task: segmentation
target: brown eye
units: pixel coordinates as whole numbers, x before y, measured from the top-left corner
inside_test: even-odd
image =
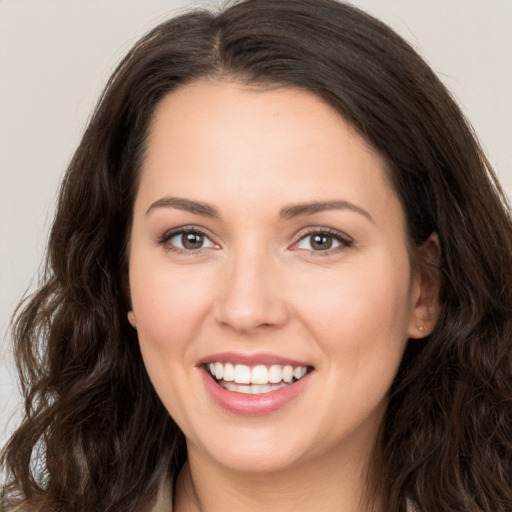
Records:
[[[186,249],[197,249],[202,247],[204,239],[204,237],[202,234],[191,232],[181,234],[182,242],[182,246]]]
[[[190,230],[175,233],[168,238],[166,243],[172,247],[181,250],[192,251],[210,247],[214,247],[213,242],[204,234],[198,231]]]
[[[333,245],[333,237],[328,235],[322,234],[318,234],[311,236],[310,244],[313,250],[326,250],[330,249]]]
[[[325,252],[330,250],[339,249],[352,246],[353,242],[351,239],[337,232],[323,231],[319,231],[315,232],[311,232],[303,237],[295,244],[295,248],[314,252]]]

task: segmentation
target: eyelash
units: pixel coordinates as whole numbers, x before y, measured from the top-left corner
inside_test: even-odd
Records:
[[[316,256],[327,256],[353,246],[353,240],[346,235],[336,230],[329,228],[322,228],[309,231],[301,236],[292,246],[293,250],[302,250],[296,246],[309,237],[313,237],[317,235],[327,237],[337,241],[338,245],[333,248],[323,250],[303,249]],[[201,247],[197,249],[189,249],[177,247],[171,244],[170,240],[177,236],[189,233],[199,235],[210,241],[213,246],[215,244],[206,232],[194,226],[184,226],[164,233],[157,241],[159,245],[165,246],[168,251],[190,254],[193,253],[199,254],[212,247]]]
[[[352,247],[354,243],[352,239],[343,233],[330,228],[320,228],[309,231],[300,237],[298,241],[293,244],[294,248],[301,242],[317,235],[327,237],[336,240],[339,245],[323,250],[319,250],[305,249],[316,256],[328,256],[348,248]],[[300,250],[299,248],[294,250]]]
[[[203,247],[196,249],[189,249],[177,247],[171,244],[170,245],[170,240],[175,237],[180,235],[189,234],[187,233],[193,234],[200,235],[214,244],[211,239],[206,232],[194,226],[185,226],[169,231],[165,232],[158,240],[158,244],[163,245],[169,251],[181,253],[194,253],[199,254],[210,247]]]

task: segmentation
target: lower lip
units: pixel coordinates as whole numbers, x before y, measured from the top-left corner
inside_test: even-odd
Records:
[[[294,383],[280,389],[265,393],[259,394],[247,394],[229,391],[220,385],[207,373],[205,369],[201,368],[200,370],[207,389],[213,399],[219,406],[228,411],[235,414],[247,416],[255,416],[267,414],[281,409],[301,393],[310,380],[311,373],[309,373]]]

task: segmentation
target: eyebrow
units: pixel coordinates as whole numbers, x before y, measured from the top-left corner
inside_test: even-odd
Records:
[[[301,216],[305,216],[312,215],[319,212],[331,210],[348,210],[362,215],[373,223],[376,223],[368,211],[348,201],[342,200],[334,200],[332,201],[311,202],[292,205],[281,210],[279,217],[281,219],[289,219]]]
[[[155,209],[160,208],[173,208],[189,212],[197,215],[215,218],[220,218],[220,215],[214,207],[206,203],[181,198],[171,197],[164,197],[152,203],[146,212],[146,215]]]
[[[348,201],[342,200],[335,200],[331,201],[327,201],[300,203],[285,207],[280,212],[278,216],[278,220],[287,220],[298,217],[312,215],[319,212],[331,210],[348,210],[362,215],[373,223],[375,222],[372,216],[364,209]],[[222,217],[215,208],[207,203],[182,198],[172,197],[164,197],[152,203],[146,212],[146,215],[158,208],[173,208],[189,212],[197,215],[219,219]]]

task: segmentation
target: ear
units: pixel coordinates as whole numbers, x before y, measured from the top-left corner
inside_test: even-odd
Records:
[[[413,281],[413,291],[412,295],[413,307],[408,333],[409,338],[421,339],[432,333],[438,320],[441,308],[439,299],[440,289],[440,278],[439,265],[441,257],[441,249],[437,233],[432,233],[426,241],[417,250]]]
[[[127,314],[127,316],[128,320],[132,327],[136,329],[137,326],[136,322],[136,318],[134,313],[133,310],[129,310]]]
[[[136,318],[134,313],[132,309],[131,292],[128,271],[126,267],[122,272],[121,285],[121,289],[123,297],[125,302],[125,306],[127,306],[128,310],[127,314],[127,318],[132,327],[136,329]]]

